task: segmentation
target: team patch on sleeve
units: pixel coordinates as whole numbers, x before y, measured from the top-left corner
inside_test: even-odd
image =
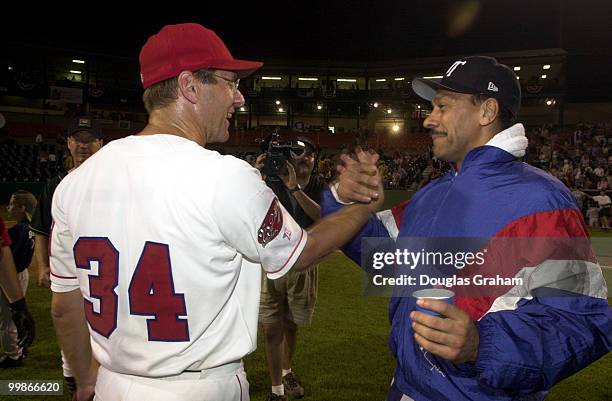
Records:
[[[280,207],[278,199],[274,198],[258,231],[258,242],[264,247],[274,239],[278,235],[282,228],[283,224],[283,220],[282,211]]]

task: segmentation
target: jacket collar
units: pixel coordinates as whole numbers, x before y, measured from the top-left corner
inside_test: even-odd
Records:
[[[518,123],[500,132],[488,141],[485,145],[474,148],[467,153],[462,163],[461,171],[463,171],[467,168],[474,166],[492,163],[502,163],[511,161],[519,157],[524,157],[528,144],[523,125]],[[451,173],[453,177],[458,174],[455,165],[451,164],[452,169]]]

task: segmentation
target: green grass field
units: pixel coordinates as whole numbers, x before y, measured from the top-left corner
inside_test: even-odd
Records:
[[[387,299],[361,296],[361,271],[341,254],[337,253],[328,258],[320,268],[320,286],[318,302],[312,327],[300,329],[297,353],[294,362],[294,370],[302,380],[306,390],[306,400],[317,401],[383,401],[393,372],[394,362],[387,348],[387,338],[389,327],[387,320]],[[37,340],[30,350],[30,355],[21,368],[0,370],[0,380],[15,379],[60,379],[62,375],[58,348],[53,331],[49,310],[50,292],[31,283],[28,295],[28,302],[37,322]],[[546,401],[612,401],[612,353],[582,371],[558,384],[547,397]],[[248,356],[245,361],[253,401],[263,401],[269,388],[262,338],[260,332],[258,350],[253,354]],[[0,396],[0,400],[69,400],[65,396]],[[612,283],[612,271],[606,270],[607,281]]]

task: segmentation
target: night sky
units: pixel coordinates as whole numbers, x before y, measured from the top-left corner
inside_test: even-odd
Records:
[[[288,60],[373,61],[396,60],[433,56],[449,56],[493,52],[559,47],[568,51],[568,94],[573,101],[600,100],[612,101],[612,0],[479,0],[329,1],[260,1],[247,3],[229,2],[167,3],[132,6],[107,3],[88,3],[86,11],[59,12],[56,8],[84,7],[77,4],[57,4],[53,10],[38,9],[36,15],[24,15],[18,11],[5,12],[0,32],[4,40],[126,56],[137,58],[139,49],[149,36],[168,23],[198,22],[214,30],[223,38],[235,57],[259,60]],[[186,14],[176,14],[175,9],[189,10]],[[139,14],[131,7],[144,8]]]

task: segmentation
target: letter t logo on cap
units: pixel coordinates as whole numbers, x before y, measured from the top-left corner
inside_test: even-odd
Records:
[[[451,75],[458,66],[467,64],[466,63],[466,61],[457,61],[447,70],[446,75],[446,77],[450,77]]]

